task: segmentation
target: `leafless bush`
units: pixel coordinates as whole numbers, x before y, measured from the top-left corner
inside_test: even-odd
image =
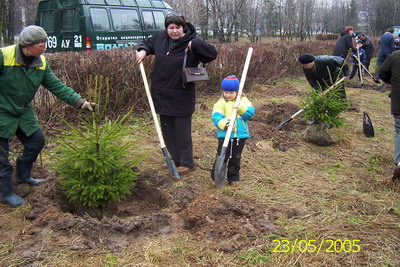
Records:
[[[318,34],[315,36],[317,40],[336,40],[340,37],[339,34],[335,34],[329,33],[331,34]]]
[[[77,52],[46,54],[52,69],[61,80],[80,94],[86,96],[86,84],[89,76],[101,75],[110,79],[110,98],[109,109],[110,117],[125,113],[133,105],[138,113],[148,109],[147,101],[139,68],[134,60],[134,50],[127,48],[118,50],[98,51],[93,51],[89,53]],[[329,54],[333,51],[334,41],[298,42],[279,41],[268,43],[254,43],[216,44],[218,52],[218,59],[206,65],[211,79],[205,83],[198,83],[197,88],[199,93],[218,92],[221,80],[228,75],[234,74],[240,78],[248,48],[252,46],[254,50],[248,73],[246,84],[257,83],[269,83],[285,77],[296,77],[302,74],[302,69],[296,58],[301,54],[307,52],[313,54]],[[48,91],[41,88],[37,95],[34,103],[42,122],[49,123],[54,119],[54,111],[68,116],[70,109],[51,95]],[[145,60],[145,66],[147,74],[151,72],[154,59],[150,57]]]

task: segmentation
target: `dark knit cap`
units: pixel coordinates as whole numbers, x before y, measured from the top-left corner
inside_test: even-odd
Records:
[[[300,56],[299,55],[298,61],[302,64],[308,64],[314,61],[315,61],[315,57],[312,55],[308,53],[306,53],[304,54]]]
[[[223,79],[221,86],[223,91],[238,91],[239,89],[240,82],[239,81],[235,75],[230,75]]]
[[[46,40],[47,38],[47,34],[43,28],[35,25],[31,25],[29,26],[28,26],[22,30],[19,36],[19,44],[24,47],[29,46],[40,43]]]

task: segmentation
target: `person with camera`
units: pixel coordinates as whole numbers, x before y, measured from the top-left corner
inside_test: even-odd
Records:
[[[161,128],[164,139],[168,150],[177,167],[178,172],[181,174],[191,171],[194,167],[191,129],[192,119],[192,115],[195,109],[195,101],[196,97],[195,84],[191,82],[184,84],[182,77],[182,72],[186,48],[187,54],[186,67],[197,67],[200,62],[205,63],[212,62],[217,56],[217,52],[214,46],[197,37],[194,26],[186,21],[184,17],[180,14],[174,13],[166,17],[165,22],[165,28],[146,40],[138,47],[136,55],[136,61],[139,65],[147,55],[155,55],[155,62],[151,77],[151,91],[156,111],[160,116]]]

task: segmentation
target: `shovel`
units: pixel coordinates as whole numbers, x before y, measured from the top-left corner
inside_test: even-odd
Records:
[[[293,119],[304,111],[304,108],[299,110],[295,113],[288,119],[283,122],[277,126],[276,130],[281,130],[289,124]],[[335,87],[339,84],[345,80],[345,77],[342,77],[341,79],[336,82],[330,87],[321,93],[323,94],[327,93],[330,90]]]
[[[363,85],[363,77],[362,68],[360,62],[361,64],[360,57],[360,52],[358,46],[357,49],[357,60],[359,63],[358,69],[359,73],[359,74],[361,85]]]
[[[375,83],[380,84],[380,81],[373,76],[369,71],[361,62],[359,59],[360,58],[356,58],[359,64],[359,66],[361,66],[369,75]]]
[[[153,101],[151,95],[150,91],[149,86],[144,68],[143,63],[140,63],[140,69],[145,88],[146,93],[149,103],[152,115],[156,129],[160,144],[167,166],[172,177],[179,179],[179,174],[176,167],[174,163],[169,156],[161,131],[161,130],[155,110]]]
[[[230,121],[224,141],[223,145],[221,149],[220,155],[218,155],[215,161],[214,176],[216,187],[220,187],[226,183],[227,162],[225,162],[226,153],[229,141],[231,138],[231,134],[236,120],[237,112],[237,108],[234,108],[231,117]],[[251,46],[248,51],[241,78],[238,92],[235,103],[236,104],[240,103],[240,99],[241,97],[249,66],[251,57],[252,55],[253,49]]]

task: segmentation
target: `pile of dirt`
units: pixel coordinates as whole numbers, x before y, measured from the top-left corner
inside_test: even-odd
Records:
[[[391,86],[389,84],[383,83],[382,80],[380,84],[374,83],[363,83],[365,84],[357,83],[350,83],[345,86],[354,89],[373,90],[380,92],[384,92],[389,91],[391,90]]]
[[[252,137],[249,141],[250,147],[252,149],[256,149],[255,146],[258,142],[264,140],[272,142],[272,147],[282,151],[286,151],[291,147],[297,146],[300,142],[294,136],[293,132],[302,132],[306,127],[307,123],[299,118],[298,117],[281,130],[277,130],[276,127],[281,123],[292,116],[299,109],[296,105],[289,103],[270,103],[257,108],[257,111],[251,122],[251,133]]]
[[[193,185],[189,182],[182,186],[174,186],[171,178],[163,176],[157,170],[145,170],[138,176],[137,185],[131,190],[131,194],[125,199],[106,209],[101,209],[95,214],[90,208],[83,212],[69,202],[59,187],[57,174],[44,167],[34,167],[33,172],[34,176],[48,179],[37,187],[30,187],[26,185],[16,186],[16,192],[24,197],[29,207],[26,217],[31,223],[29,234],[29,245],[22,241],[20,248],[29,258],[31,254],[36,255],[35,247],[39,248],[44,234],[51,231],[53,240],[55,246],[67,243],[70,249],[77,250],[83,250],[99,248],[105,246],[112,251],[116,251],[131,244],[138,242],[138,238],[161,235],[171,235],[176,231],[188,231],[196,239],[226,240],[225,245],[215,245],[216,250],[228,251],[242,248],[249,241],[239,238],[245,234],[262,234],[277,233],[280,229],[272,223],[276,218],[275,212],[247,201],[225,196],[217,192],[202,192],[197,183]],[[235,245],[227,242],[236,237]],[[79,242],[68,243],[78,238]],[[37,246],[31,247],[32,242]]]

